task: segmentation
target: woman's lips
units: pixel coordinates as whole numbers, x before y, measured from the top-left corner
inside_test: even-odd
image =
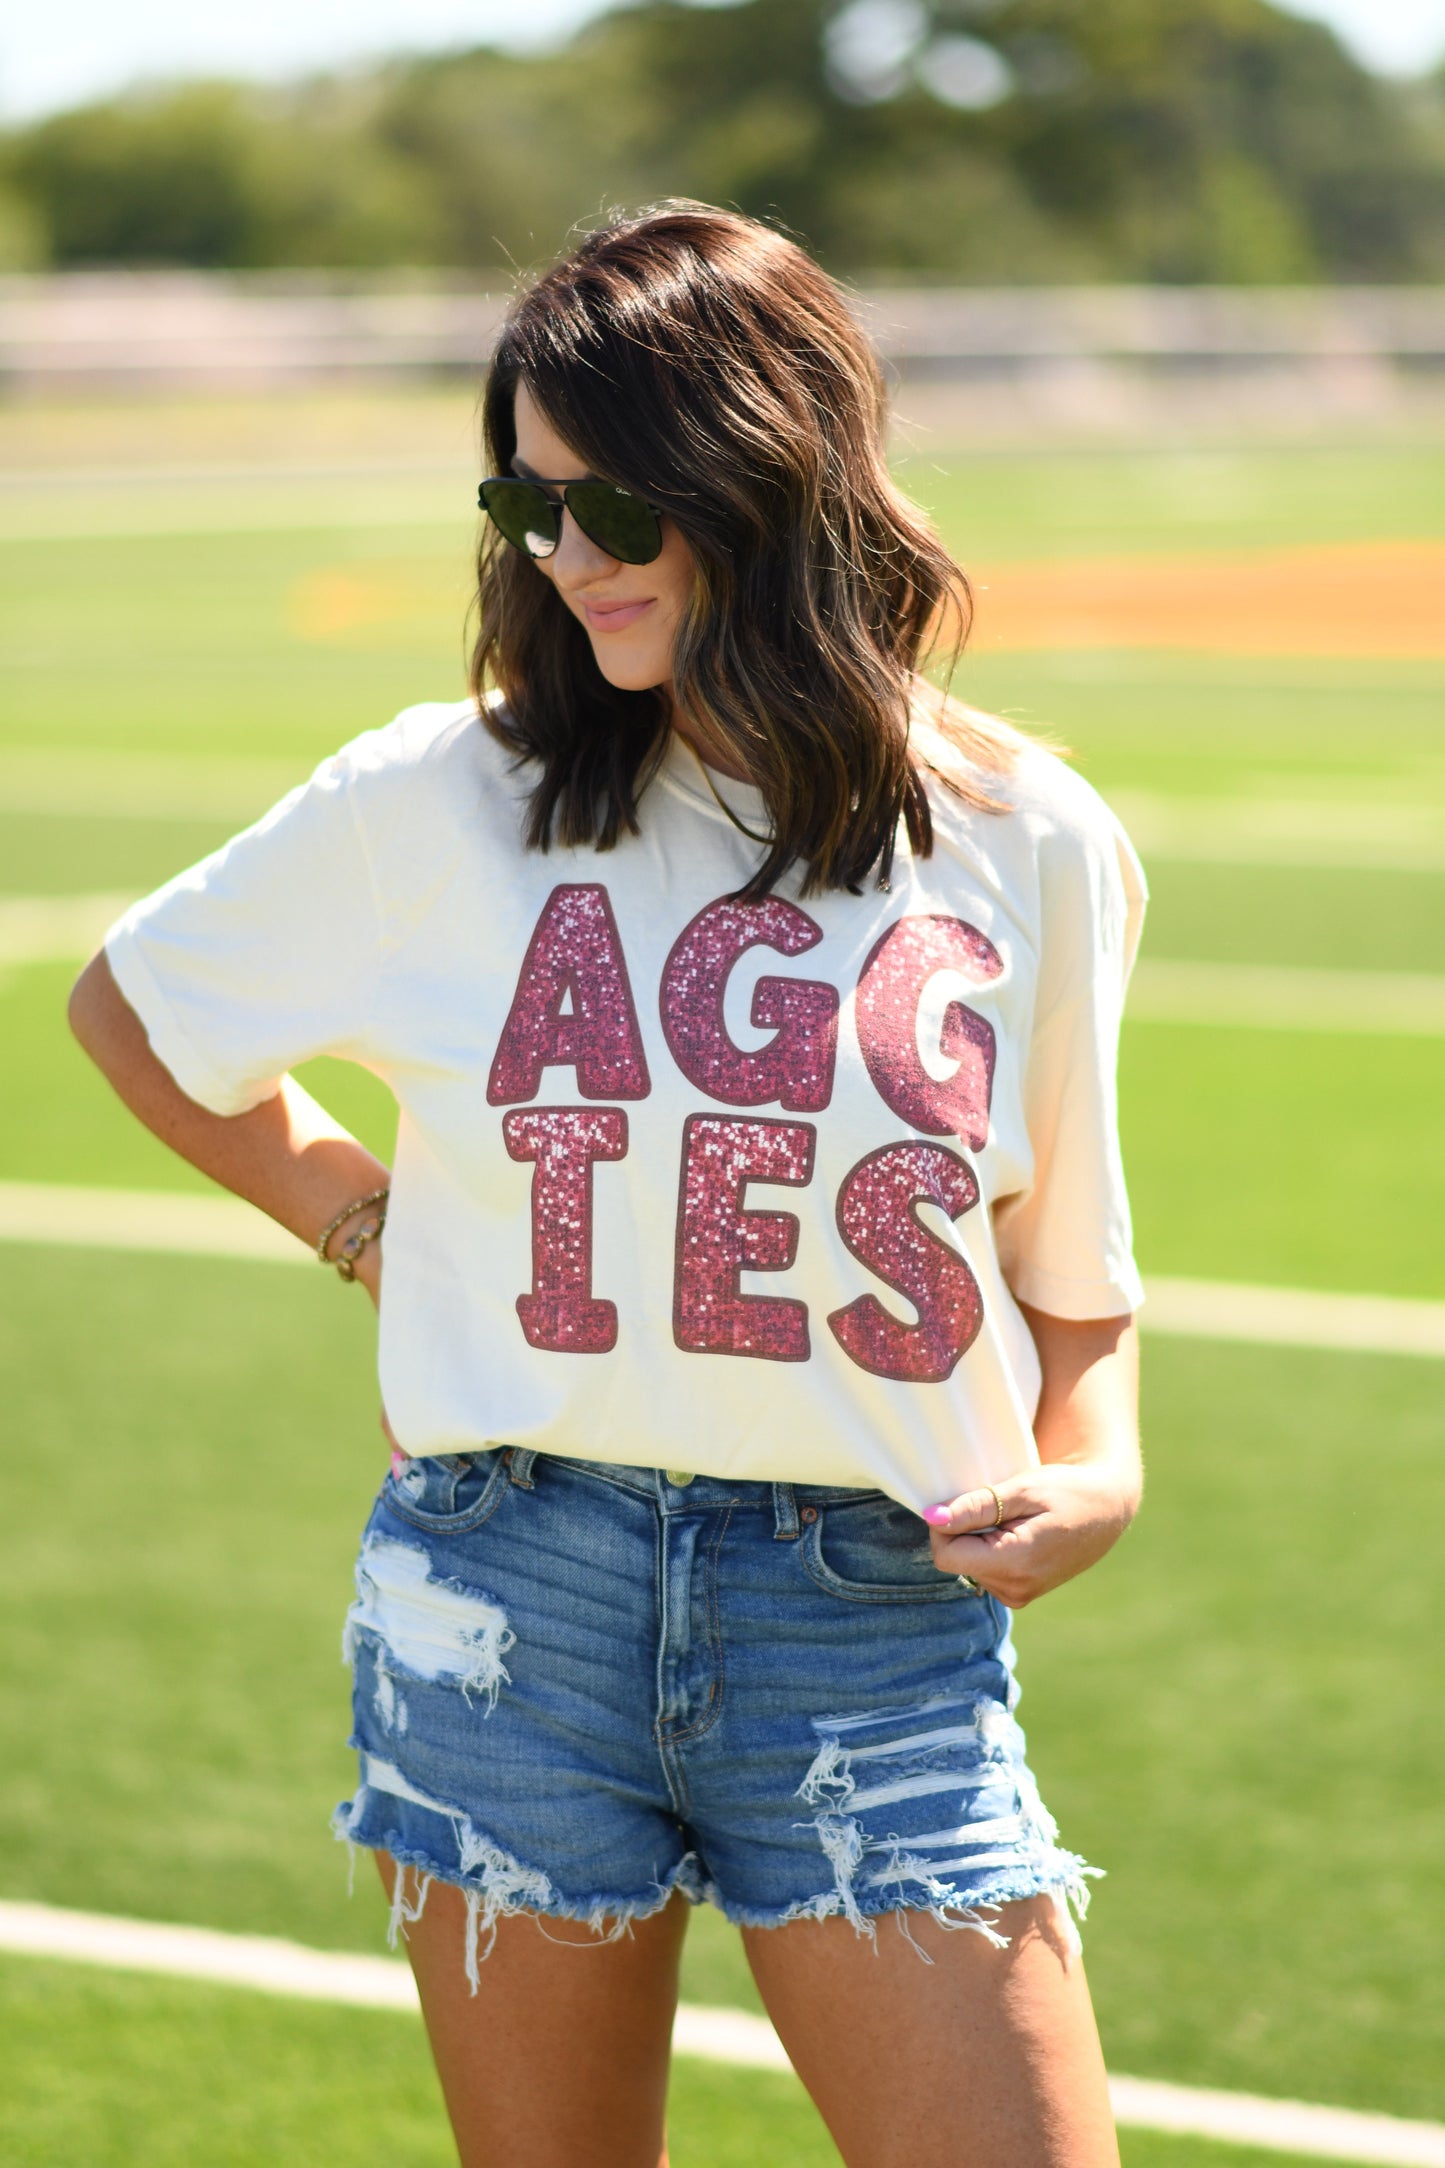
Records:
[[[646,598],[638,601],[612,604],[596,603],[583,603],[589,628],[601,632],[619,631],[634,624],[651,605],[655,598]]]

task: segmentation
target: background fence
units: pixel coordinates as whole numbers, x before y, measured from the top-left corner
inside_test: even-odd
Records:
[[[1370,419],[1445,413],[1445,290],[1424,287],[1270,288],[1123,286],[936,289],[900,286],[861,291],[858,306],[898,382],[906,411],[928,421],[984,403],[989,415],[1013,406],[1042,418],[1139,426],[1141,414],[1177,415],[1215,425],[1243,418],[1312,423],[1325,414]],[[471,373],[491,350],[508,291],[397,276],[342,280],[309,273],[228,274],[158,269],[18,276],[0,280],[0,384],[13,394],[120,387],[251,387],[351,379],[376,382]]]

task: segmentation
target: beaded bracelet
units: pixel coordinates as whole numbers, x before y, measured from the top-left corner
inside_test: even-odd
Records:
[[[351,1202],[325,1229],[317,1242],[316,1253],[322,1265],[333,1265],[341,1278],[349,1283],[356,1278],[356,1264],[367,1245],[381,1234],[386,1222],[386,1209],[390,1194],[389,1186]],[[345,1239],[335,1258],[328,1256],[328,1245],[333,1235],[349,1220],[374,1205],[381,1205],[381,1211]]]

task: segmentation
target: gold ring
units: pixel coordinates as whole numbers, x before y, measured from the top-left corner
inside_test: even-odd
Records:
[[[994,1500],[995,1508],[995,1518],[991,1527],[996,1529],[1003,1524],[1004,1517],[1001,1499],[997,1490],[990,1484],[986,1484],[982,1487],[987,1490]]]

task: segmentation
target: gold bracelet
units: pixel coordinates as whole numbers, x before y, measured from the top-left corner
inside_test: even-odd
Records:
[[[352,1202],[325,1228],[316,1246],[318,1261],[325,1265],[333,1265],[343,1280],[350,1282],[356,1278],[356,1264],[368,1244],[380,1235],[385,1225],[390,1192],[388,1186]],[[382,1210],[343,1242],[335,1259],[328,1255],[328,1245],[332,1237],[346,1222],[373,1205],[380,1205]]]

